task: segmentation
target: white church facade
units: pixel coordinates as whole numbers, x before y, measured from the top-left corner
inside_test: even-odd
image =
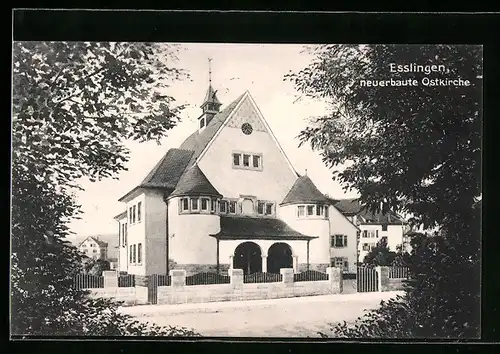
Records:
[[[119,199],[124,203],[125,211],[115,218],[119,225],[119,271],[138,275],[165,274],[172,269],[184,269],[190,274],[205,271],[227,272],[228,268],[241,268],[245,273],[266,272],[279,273],[279,268],[292,268],[297,272],[309,269],[324,271],[329,266],[341,267],[346,272],[354,273],[356,269],[358,227],[331,203],[307,175],[301,176],[296,172],[248,91],[223,109],[211,84],[201,108],[203,112],[199,119],[199,128],[182,143],[178,149],[170,149],[140,184]]]

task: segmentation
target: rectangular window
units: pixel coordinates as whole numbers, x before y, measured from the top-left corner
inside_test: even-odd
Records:
[[[130,245],[129,250],[129,263],[133,263],[133,247],[134,246]]]
[[[272,203],[266,203],[266,215],[271,215],[273,214],[273,210],[274,204]]]
[[[234,153],[233,156],[233,165],[238,166],[240,165],[240,162],[241,154],[237,153]]]
[[[192,198],[191,201],[191,210],[198,210],[198,199],[196,198]]]
[[[189,209],[189,203],[188,198],[185,198],[181,199],[181,206],[182,204],[181,210],[184,211],[188,211]]]
[[[305,206],[298,206],[298,216],[300,217],[305,215]]]
[[[208,210],[209,199],[202,198],[201,201],[201,210],[206,211]]]
[[[330,236],[330,247],[335,247],[335,235],[331,235],[333,236]]]
[[[136,221],[136,207],[134,204],[133,208],[132,221],[134,224]]]
[[[141,212],[142,202],[138,202],[137,207],[137,221],[140,222],[141,220]]]
[[[132,218],[132,207],[130,207],[129,210],[129,223],[133,223]]]
[[[375,237],[378,238],[379,236],[379,230],[376,230],[376,232]]]
[[[138,244],[137,255],[137,262],[140,263],[141,263],[142,259],[142,244],[140,243]]]
[[[324,212],[325,210],[324,215],[325,213],[325,218],[328,218],[329,216],[328,211],[329,213],[329,208],[327,207],[325,207]]]
[[[347,245],[347,235],[335,235],[335,246],[333,247],[346,247]]]
[[[253,158],[253,167],[255,168],[259,168],[260,166],[260,156],[256,155],[254,155]]]
[[[216,212],[216,210],[217,200],[215,199],[211,199],[211,212]]]
[[[363,237],[366,238],[368,237],[367,230],[364,230],[363,233]]]
[[[250,155],[244,154],[243,157],[243,166],[245,167],[249,167],[249,163]]]
[[[363,243],[363,248],[362,246],[363,251],[369,251],[369,244],[367,243]]]
[[[205,118],[201,118],[200,121],[199,126],[200,124],[200,128],[203,128],[205,125]]]
[[[388,225],[387,224],[383,224],[382,227],[382,231],[388,231]]]
[[[127,242],[128,236],[128,228],[127,223],[124,224],[125,228],[125,244],[127,244],[128,240]]]
[[[307,215],[309,216],[314,214],[314,206],[307,206]]]
[[[236,201],[230,201],[229,204],[229,213],[234,214],[236,213]]]
[[[263,215],[264,213],[264,207],[265,203],[259,201],[257,206],[257,210],[258,214]]]
[[[223,201],[225,200],[221,201],[220,202],[219,207],[220,213],[227,213],[227,201]]]
[[[97,250],[95,249],[94,248],[93,253],[97,253]]]
[[[324,207],[320,205],[316,206],[316,215],[319,216],[323,215],[323,211]]]
[[[137,260],[136,255],[136,246],[134,243],[133,248],[133,263],[136,263],[136,258]]]
[[[333,260],[332,265],[335,267],[339,268],[344,269],[344,267],[347,262],[345,258],[343,257],[335,257]]]

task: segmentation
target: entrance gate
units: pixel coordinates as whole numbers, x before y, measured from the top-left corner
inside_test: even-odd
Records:
[[[375,268],[371,267],[357,267],[357,292],[375,292],[379,291],[378,282],[378,274]]]

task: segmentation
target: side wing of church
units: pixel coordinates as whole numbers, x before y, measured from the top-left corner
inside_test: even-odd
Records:
[[[292,268],[297,272],[309,269],[325,271],[328,266],[342,267],[347,272],[355,272],[357,253],[356,248],[358,228],[334,207],[308,176],[300,176],[294,169],[248,91],[223,109],[213,88],[210,84],[205,99],[201,107],[203,112],[199,119],[199,128],[184,141],[178,149],[170,149],[141,183],[120,199],[125,205],[125,211],[116,217],[120,233],[119,271],[138,275],[165,274],[172,269],[185,269],[189,274],[204,271],[226,272],[230,268],[243,269],[246,274],[261,272],[279,273],[279,268]]]

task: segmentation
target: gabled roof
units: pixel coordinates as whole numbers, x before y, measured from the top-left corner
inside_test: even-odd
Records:
[[[219,233],[211,236],[221,239],[259,239],[282,240],[310,240],[318,237],[305,235],[293,229],[281,219],[267,218],[239,217],[229,216],[220,216],[220,223],[221,229]]]
[[[170,197],[180,196],[185,195],[199,195],[216,196],[220,197],[222,196],[213,186],[208,180],[204,173],[200,169],[197,165],[193,165],[185,170],[179,180],[175,189],[171,194]]]
[[[183,173],[188,165],[194,151],[179,149],[170,149],[154,168],[145,178],[140,185],[144,187],[163,187],[168,189],[174,189]]]
[[[303,203],[327,203],[328,200],[323,193],[321,193],[308,176],[300,176],[296,181],[289,192],[284,199],[280,205],[292,204]]]
[[[213,138],[219,129],[241,100],[245,94],[244,93],[220,112],[216,114],[203,130],[200,131],[198,130],[193,133],[180,145],[180,149],[193,151],[193,154],[189,163],[189,165],[192,165]]]
[[[330,203],[343,214],[347,216],[357,215],[366,221],[361,223],[393,224],[401,224],[403,221],[400,216],[392,212],[384,214],[380,213],[374,213],[370,211],[365,207],[362,206],[357,198],[351,199],[342,199],[338,200],[329,198]]]
[[[119,199],[121,201],[138,189],[141,188],[160,188],[172,191],[176,186],[180,177],[190,162],[193,151],[173,148],[167,151],[167,152],[164,156],[155,166],[144,179],[141,183]]]
[[[95,242],[95,243],[99,245],[99,247],[103,247],[104,248],[108,246],[108,243],[103,241],[101,241],[95,237],[91,236],[89,236],[78,245],[80,246],[85,242],[90,239],[91,240]]]

